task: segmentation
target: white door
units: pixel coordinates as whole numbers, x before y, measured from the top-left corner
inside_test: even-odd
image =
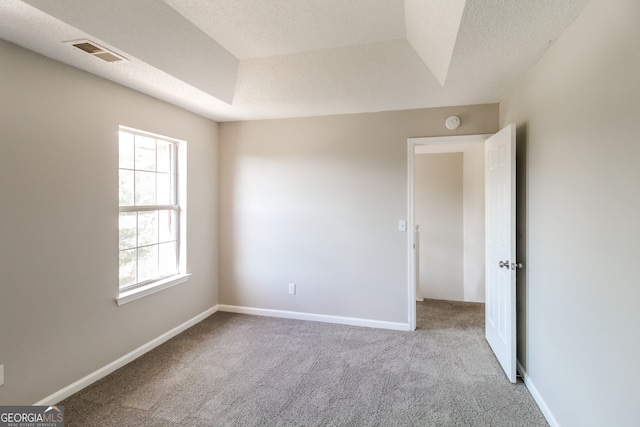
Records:
[[[485,242],[486,246],[485,263],[485,302],[486,338],[507,376],[511,382],[516,382],[516,308],[515,269],[517,264],[515,257],[515,125],[511,124],[486,140],[485,146]]]

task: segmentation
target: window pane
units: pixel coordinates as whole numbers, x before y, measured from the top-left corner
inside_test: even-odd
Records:
[[[156,142],[155,138],[145,137],[146,136],[135,135],[135,170],[141,170],[156,171]]]
[[[156,204],[156,174],[153,172],[143,172],[135,171],[135,205],[139,206],[142,205],[151,205]]]
[[[154,244],[158,243],[158,211],[151,211],[149,212],[138,212],[138,246]]]
[[[136,224],[137,214],[138,213],[133,212],[129,213],[120,213],[119,220],[119,250],[135,248],[137,240],[137,228]]]
[[[121,207],[129,207],[119,214],[119,229],[120,287],[128,288],[177,273],[178,267],[178,211],[173,209],[158,210],[158,206],[174,205],[177,203],[176,170],[177,143],[153,136],[120,129],[119,136],[119,201]],[[134,206],[139,206],[143,209],[132,213]],[[149,212],[144,209],[154,209]]]
[[[136,283],[136,249],[120,251],[119,258],[119,283],[120,287],[128,286]]]
[[[126,170],[119,170],[119,206],[133,206],[134,202],[134,172]]]
[[[138,249],[138,282],[142,282],[148,280],[158,277],[158,245],[154,245]]]
[[[172,241],[176,240],[176,211],[170,210],[163,210],[159,212],[159,242],[165,242]]]
[[[119,167],[121,168],[134,169],[134,135],[129,133],[120,131],[119,134]]]
[[[157,140],[157,171],[160,172],[173,173],[173,158],[174,144],[167,141]]]
[[[172,176],[168,174],[162,173],[157,173],[157,205],[167,205],[174,204],[173,193],[173,189],[171,184]]]
[[[177,273],[177,267],[176,244],[173,242],[169,243],[159,244],[159,272],[161,276],[166,276]]]

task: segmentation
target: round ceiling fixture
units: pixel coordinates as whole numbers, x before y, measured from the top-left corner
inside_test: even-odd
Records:
[[[446,128],[450,130],[454,130],[458,128],[459,127],[461,122],[460,121],[459,117],[455,116],[451,116],[446,119],[445,124]]]

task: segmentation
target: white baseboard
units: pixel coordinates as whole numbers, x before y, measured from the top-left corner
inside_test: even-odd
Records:
[[[523,378],[525,384],[530,393],[534,399],[550,426],[551,427],[560,427],[560,425],[551,412],[546,403],[535,386],[533,382],[520,362],[521,361],[517,361],[517,367],[521,374]]]
[[[216,305],[201,313],[189,320],[141,346],[116,360],[56,392],[34,404],[34,406],[47,406],[54,405],[111,373],[141,356],[156,347],[203,320],[219,310],[219,306]]]
[[[406,323],[400,323],[348,317],[314,314],[309,313],[267,309],[227,305],[218,305],[219,311],[253,315],[271,317],[310,321],[357,326],[404,331],[409,331],[409,325]]]

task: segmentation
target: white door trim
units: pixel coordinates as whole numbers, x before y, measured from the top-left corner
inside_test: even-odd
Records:
[[[416,281],[415,268],[414,246],[415,214],[415,182],[414,178],[415,170],[415,158],[416,148],[423,146],[428,146],[429,152],[455,152],[461,150],[455,146],[458,144],[477,143],[485,143],[483,142],[493,134],[479,134],[475,135],[451,136],[429,137],[416,137],[407,139],[407,225],[407,248],[408,270],[407,281],[408,307],[408,320],[409,330],[412,331],[416,329],[416,292],[415,285]]]

